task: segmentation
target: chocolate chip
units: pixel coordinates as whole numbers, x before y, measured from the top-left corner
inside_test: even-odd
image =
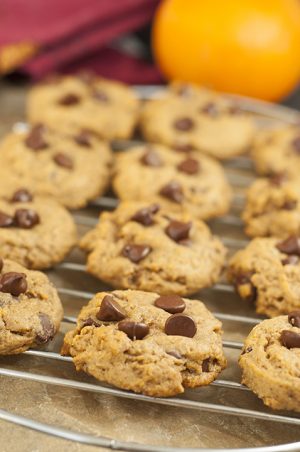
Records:
[[[123,256],[127,258],[133,262],[133,263],[137,263],[141,261],[143,259],[148,256],[151,251],[152,250],[150,246],[146,245],[141,245],[127,244],[129,245],[125,245],[122,251]]]
[[[288,256],[284,259],[281,261],[282,265],[297,265],[299,262],[299,257],[294,255],[290,255]]]
[[[114,300],[112,296],[106,295],[103,299],[99,310],[96,316],[97,319],[103,321],[118,321],[124,319],[126,316],[126,314],[118,303]]]
[[[103,103],[107,103],[109,102],[109,98],[107,94],[102,90],[94,90],[92,93],[92,97],[96,100]]]
[[[298,201],[294,200],[289,200],[291,201],[286,201],[282,206],[281,208],[285,210],[293,210],[297,207],[298,203]]]
[[[0,291],[2,292],[9,293],[14,296],[18,296],[22,293],[25,293],[27,289],[27,285],[26,276],[24,273],[10,272],[8,272],[3,274],[0,278]]]
[[[130,339],[134,340],[138,339],[142,339],[149,333],[149,329],[148,325],[145,324],[140,322],[136,322],[128,320],[124,320],[118,323],[118,328],[119,330],[124,332]]]
[[[175,351],[171,350],[173,351],[170,351],[166,352],[167,354],[172,356],[177,359],[181,359],[183,358],[181,354],[179,352]]]
[[[256,300],[257,296],[257,291],[256,287],[252,284],[251,278],[253,274],[252,272],[243,272],[245,273],[240,273],[237,275],[235,277],[234,283],[237,290],[239,294],[244,300],[252,303]]]
[[[154,222],[153,214],[157,213],[160,207],[158,204],[153,204],[148,207],[143,208],[137,211],[130,219],[134,221],[140,223],[145,226],[149,226],[155,223]]]
[[[197,174],[199,171],[200,167],[199,163],[196,159],[190,158],[186,158],[188,159],[183,160],[177,167],[178,170],[185,173],[190,175]]]
[[[74,137],[75,142],[79,145],[85,147],[91,147],[91,143],[90,141],[91,135],[88,131],[84,130],[82,130],[78,135]]]
[[[48,315],[44,313],[40,313],[39,316],[40,323],[41,327],[41,331],[37,332],[36,339],[38,343],[44,344],[48,342],[52,339],[53,339],[55,333],[55,329],[53,324]]]
[[[156,299],[154,303],[155,306],[161,309],[172,314],[178,313],[182,313],[184,310],[186,306],[184,301],[180,296],[176,295],[163,295]]]
[[[194,150],[194,148],[191,144],[185,143],[174,143],[176,144],[172,145],[172,149],[179,152],[189,152]]]
[[[40,219],[39,216],[34,210],[30,209],[17,209],[14,216],[14,223],[17,227],[25,229],[30,229],[34,227],[36,225],[40,223]]]
[[[294,138],[291,143],[292,146],[296,152],[296,153],[300,153],[300,136],[299,136],[295,138]]]
[[[166,233],[170,238],[176,242],[180,242],[181,240],[185,240],[189,238],[189,233],[192,226],[192,222],[190,222],[186,223],[174,220],[169,223],[169,225],[165,228]]]
[[[282,345],[289,349],[294,348],[300,348],[300,334],[294,332],[289,330],[283,330],[281,334],[280,338]]]
[[[209,102],[201,108],[200,112],[205,114],[211,117],[217,117],[219,114],[219,110],[216,104],[212,102]]]
[[[296,311],[292,311],[288,316],[288,320],[291,325],[296,327],[300,328],[300,310],[294,310]]]
[[[0,227],[9,227],[13,226],[14,222],[14,221],[13,217],[10,216],[1,211],[0,212]]]
[[[151,149],[148,149],[144,154],[141,159],[141,163],[147,166],[155,167],[159,167],[163,165],[162,161],[158,153]]]
[[[3,260],[0,256],[0,273],[2,271],[4,264]]]
[[[11,202],[29,202],[33,200],[33,196],[32,195],[27,189],[23,188],[18,190],[12,195]]]
[[[209,370],[210,358],[206,358],[208,359],[203,360],[202,365],[202,372],[206,372],[205,373],[209,372]]]
[[[82,328],[86,326],[94,326],[99,327],[100,325],[94,320],[90,317],[89,317],[85,320],[84,320],[81,326],[81,328]]]
[[[287,177],[285,173],[275,173],[277,174],[272,174],[269,179],[269,183],[274,186],[280,187],[287,179]]]
[[[67,155],[63,153],[58,153],[53,156],[53,160],[54,160],[56,164],[67,169],[72,169],[74,165],[73,164],[73,160]]]
[[[61,105],[66,106],[71,106],[79,104],[80,100],[80,98],[78,95],[71,93],[66,94],[66,95],[59,99],[58,103]]]
[[[181,203],[182,202],[184,197],[183,195],[183,191],[181,185],[176,181],[172,181],[167,184],[161,188],[159,194],[177,203]]]
[[[241,355],[242,355],[252,352],[253,348],[250,346],[245,349],[243,349]]]
[[[196,325],[192,318],[186,315],[181,314],[177,313],[170,316],[167,320],[165,324],[165,333],[168,335],[176,335],[189,337],[191,338],[195,336],[197,329]]]
[[[276,247],[280,252],[290,255],[296,255],[300,256],[300,241],[298,237],[294,235],[292,236],[291,236],[285,240],[277,244]]]
[[[31,130],[27,136],[25,140],[25,142],[26,146],[32,149],[37,151],[42,150],[48,147],[48,143],[45,140],[43,134],[44,136],[45,129],[44,125],[40,124],[37,124],[31,128]]]
[[[186,132],[190,131],[195,127],[195,123],[194,122],[191,118],[187,117],[183,117],[178,119],[173,122],[173,127],[177,130],[184,132]]]

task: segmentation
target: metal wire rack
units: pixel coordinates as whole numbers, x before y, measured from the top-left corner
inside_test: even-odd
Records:
[[[277,413],[267,409],[260,405],[258,409],[253,410],[246,407],[238,407],[225,404],[204,402],[190,396],[183,395],[178,397],[164,398],[157,398],[140,395],[110,387],[99,382],[87,382],[77,378],[62,378],[47,374],[46,375],[18,369],[18,365],[6,366],[1,360],[0,376],[25,380],[100,394],[155,404],[217,413],[221,413],[225,416],[230,415],[292,425],[300,427],[300,417],[293,413]],[[231,252],[243,247],[247,242],[241,231],[242,224],[238,214],[243,206],[244,196],[244,190],[254,177],[251,161],[246,157],[239,157],[224,164],[228,177],[234,188],[234,198],[231,213],[211,222],[212,229],[220,235],[225,245],[229,248]],[[0,409],[0,419],[14,423],[40,432],[81,443],[118,450],[139,451],[159,451],[172,452],[180,449],[173,447],[156,446],[140,444],[133,442],[120,441],[106,437],[80,433],[44,423]],[[76,287],[77,276],[85,273],[85,266],[82,260],[75,258],[63,262],[54,269],[54,273],[63,277],[64,272],[68,272],[69,278],[73,283],[71,288],[60,284],[58,290],[63,302],[68,296],[77,301],[82,305],[95,294]],[[299,120],[299,114],[283,107],[277,107],[261,102],[237,98],[244,109],[249,111],[262,123],[272,124],[276,121],[294,122]],[[74,218],[79,227],[86,229],[95,225],[99,211],[116,208],[117,200],[110,196],[96,199],[87,210],[74,213]],[[249,311],[243,314],[243,306],[241,314],[214,311],[215,316],[224,322],[225,333],[228,322],[236,324],[237,328],[246,327],[247,331],[262,320],[258,317],[249,315]],[[22,359],[33,357],[43,360],[53,360],[59,364],[64,363],[72,367],[72,358],[60,356],[58,348],[53,351],[49,349],[39,350],[29,350],[23,354]],[[223,281],[206,290],[198,296],[205,300],[211,296],[218,298],[226,294],[230,297],[234,296],[234,288]],[[222,388],[235,393],[246,392],[251,396],[249,389],[234,380],[219,378],[210,385],[216,388]],[[260,452],[278,452],[300,450],[300,442],[294,443],[253,448],[239,449],[245,452],[255,451]],[[241,350],[242,342],[226,337],[223,342],[225,350]],[[63,320],[64,325],[74,324],[76,320],[76,311],[73,315],[66,315]],[[153,92],[152,87],[141,90],[144,98]],[[218,449],[188,449],[183,450],[206,450],[215,451]],[[118,148],[123,147],[124,143],[119,143]],[[231,451],[238,449],[225,449]]]

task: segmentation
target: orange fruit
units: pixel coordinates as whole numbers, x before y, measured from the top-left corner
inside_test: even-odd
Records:
[[[152,44],[155,58],[160,69],[167,79],[174,79],[206,85],[215,89],[270,100],[277,100],[288,94],[300,79],[300,0],[164,0],[158,8],[154,19],[152,33]]]

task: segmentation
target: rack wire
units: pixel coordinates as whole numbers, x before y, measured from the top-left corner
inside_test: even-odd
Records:
[[[260,409],[252,409],[196,400],[184,396],[165,398],[155,398],[111,387],[96,381],[90,382],[82,381],[80,377],[76,378],[64,378],[21,370],[16,363],[14,367],[0,366],[0,376],[25,380],[35,383],[43,383],[48,385],[85,391],[101,395],[108,395],[120,398],[166,406],[204,411],[254,419],[296,426],[300,426],[300,417],[293,413],[277,413],[267,409],[260,405]],[[211,227],[219,231],[226,228],[227,233],[219,233],[225,245],[232,251],[243,247],[248,241],[241,233],[242,224],[238,214],[243,206],[244,198],[244,190],[254,178],[250,159],[246,157],[239,157],[225,163],[224,166],[235,193],[231,213],[212,222]],[[172,447],[147,445],[124,441],[120,441],[110,438],[85,434],[44,423],[0,409],[0,419],[20,425],[46,434],[86,444],[118,450],[135,451],[155,451],[173,452],[181,449]],[[258,120],[270,123],[280,120],[286,122],[292,123],[299,120],[299,113],[284,107],[275,107],[269,104],[235,97],[244,109],[250,111]],[[91,205],[88,212],[74,212],[74,219],[79,226],[85,228],[93,227],[97,222],[97,215],[99,211],[116,208],[118,201],[109,195],[95,200]],[[239,327],[251,328],[260,322],[260,317],[215,311],[214,315],[224,322],[226,333],[226,322],[233,322]],[[58,363],[65,363],[69,366],[73,366],[71,357],[60,356],[58,351],[45,350],[29,350],[22,355],[23,360],[33,357],[47,362],[51,360]],[[76,260],[68,260],[56,266],[55,273],[62,274],[67,271],[71,276],[71,281],[77,281],[77,276],[85,274],[85,264]],[[73,287],[67,287],[60,285],[58,290],[63,302],[67,296],[83,304],[92,298],[95,293]],[[229,391],[249,393],[249,396],[255,397],[248,388],[233,380],[219,378],[209,386],[216,388],[222,388]],[[245,452],[255,451],[260,452],[279,452],[300,450],[300,441],[296,443],[239,449]],[[206,289],[206,294],[212,294],[217,297],[225,295],[234,296],[234,288],[223,280],[210,289]],[[223,344],[225,349],[239,351],[242,346],[241,342],[225,338]],[[66,315],[63,320],[64,325],[71,325],[76,322],[75,311],[74,316]],[[142,90],[137,88],[146,97],[153,92],[152,86]],[[190,449],[184,448],[188,451],[215,451],[218,449]],[[118,149],[123,147],[129,143],[118,143]],[[17,128],[27,127],[19,124]],[[205,296],[201,294],[201,298],[205,300]],[[225,449],[231,451],[237,449]]]

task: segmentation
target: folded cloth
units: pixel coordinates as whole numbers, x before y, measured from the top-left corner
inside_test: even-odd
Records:
[[[52,0],[48,2],[41,0],[0,0],[0,71],[7,71],[28,61],[21,69],[34,78],[39,78],[50,72],[63,70],[68,72],[68,65],[73,66],[81,62],[80,68],[88,68],[89,55],[97,72],[106,72],[103,58],[109,56],[110,62],[114,61],[114,66],[117,70],[117,52],[112,49],[108,50],[107,45],[122,34],[134,31],[148,23],[151,19],[159,0],[120,0],[116,1],[106,0]],[[124,68],[124,62],[127,60],[135,70],[145,67],[148,79],[150,70],[152,82],[159,81],[160,77],[158,73],[149,63],[137,62],[133,64],[133,57],[124,56],[120,61],[120,67]],[[124,78],[119,69],[115,74],[116,78]],[[127,72],[125,79],[134,81],[135,76],[131,77]],[[28,52],[21,51],[25,47]],[[142,78],[140,73],[138,79]]]

